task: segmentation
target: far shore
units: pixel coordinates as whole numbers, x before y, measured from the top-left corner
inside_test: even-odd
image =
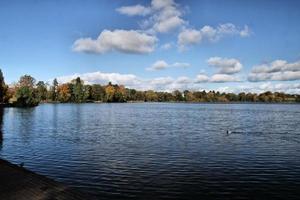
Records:
[[[40,102],[39,106],[40,105],[45,104],[78,104],[76,105],[85,104],[136,104],[141,103],[150,104],[148,103],[159,104],[220,104],[224,105],[229,104],[227,105],[234,104],[263,104],[268,105],[274,104],[289,105],[293,104],[297,105],[300,104],[299,102],[252,102],[248,101],[242,102],[238,101],[226,102],[197,102],[173,101],[164,102],[152,101],[137,101],[117,102],[109,102],[95,101],[91,101],[79,103],[71,102],[64,103],[60,102],[48,101],[43,101],[45,102]],[[29,107],[23,107],[15,106],[12,104],[6,103],[8,104],[0,104],[0,107],[10,107],[27,108],[31,108]],[[37,106],[33,106],[31,107],[35,107]]]

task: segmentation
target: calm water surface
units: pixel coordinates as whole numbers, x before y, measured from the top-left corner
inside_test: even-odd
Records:
[[[133,104],[44,104],[32,109],[5,108],[2,127],[3,139],[0,149],[0,157],[17,164],[24,162],[26,168],[47,176],[105,199],[295,199],[300,198],[300,157],[300,105],[242,104],[189,104],[137,103]],[[231,134],[227,135],[225,130],[231,130]]]

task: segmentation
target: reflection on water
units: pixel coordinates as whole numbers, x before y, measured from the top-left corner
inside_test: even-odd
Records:
[[[273,105],[269,104],[251,105],[242,104],[238,105],[208,104],[173,104],[143,103],[141,104],[47,104],[31,109],[5,108],[3,120],[3,134],[4,140],[0,156],[14,163],[25,162],[25,167],[105,199],[214,199],[297,199],[300,186],[300,105]],[[226,134],[228,129],[231,134]]]
[[[0,150],[2,150],[3,142],[3,133],[2,129],[3,123],[3,118],[4,110],[3,106],[0,105]]]

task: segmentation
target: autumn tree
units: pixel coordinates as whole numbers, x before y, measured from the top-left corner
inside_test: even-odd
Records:
[[[25,75],[21,77],[17,85],[16,94],[15,93],[16,98],[16,102],[14,102],[15,105],[21,107],[30,107],[35,106],[39,104],[39,101],[35,94],[34,83],[35,85],[35,79],[32,77],[28,75]]]
[[[58,88],[58,100],[63,103],[69,102],[71,99],[72,94],[71,93],[70,84],[61,84],[63,85],[59,85]]]
[[[115,90],[114,86],[110,83],[105,87],[106,99],[106,101],[109,102],[114,102],[114,98],[116,90]]]

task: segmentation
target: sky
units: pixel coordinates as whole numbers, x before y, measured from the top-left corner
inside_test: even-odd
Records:
[[[300,94],[300,1],[288,0],[246,0],[242,1],[238,0],[150,0],[146,1],[128,0],[26,0],[0,0],[0,67],[4,74],[6,82],[10,84],[18,81],[19,77],[28,73],[38,80],[51,82],[56,77],[60,83],[67,82],[79,76],[87,83],[91,84],[95,83],[106,84],[110,81],[117,84],[122,84],[130,88],[145,90],[151,89],[161,91],[186,90],[216,90],[222,92],[254,92],[275,91]]]

